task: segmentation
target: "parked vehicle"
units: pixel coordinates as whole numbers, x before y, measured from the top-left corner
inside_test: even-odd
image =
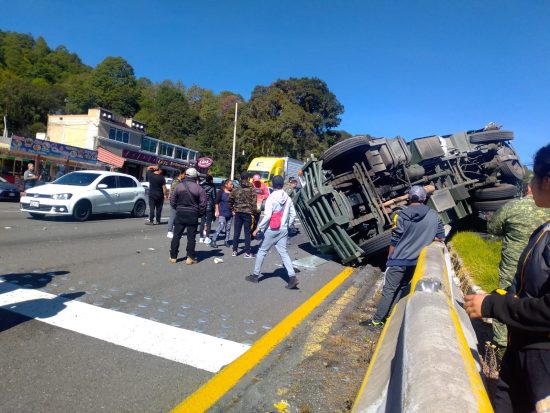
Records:
[[[278,175],[283,176],[285,180],[291,177],[298,177],[298,171],[305,165],[301,161],[287,157],[259,157],[253,159],[250,164],[247,171],[250,178],[255,174],[259,174],[263,183],[269,186],[272,177]]]
[[[20,192],[16,185],[12,184],[0,176],[0,200],[5,201],[20,201]]]
[[[64,175],[54,182],[27,190],[25,194],[21,199],[21,211],[29,213],[33,218],[49,215],[66,216],[72,216],[79,221],[86,221],[92,214],[105,213],[117,213],[128,212],[137,217],[144,217],[146,207],[145,190],[133,176],[120,173],[103,171],[78,171]]]
[[[407,143],[400,137],[388,139],[372,139],[362,136],[353,137],[340,142],[323,153],[319,159],[311,159],[303,168],[305,183],[296,200],[297,212],[313,246],[324,252],[335,252],[344,263],[362,262],[367,256],[386,248],[389,244],[394,214],[407,205],[407,194],[412,185],[423,185],[429,194],[428,204],[439,213],[444,223],[453,223],[472,214],[494,211],[512,199],[519,193],[524,171],[510,142],[513,138],[513,132],[499,130],[494,127],[442,136],[430,136],[416,139]]]

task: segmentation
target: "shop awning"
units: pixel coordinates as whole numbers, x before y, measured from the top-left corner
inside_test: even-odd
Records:
[[[98,148],[98,158],[97,156],[98,161],[111,165],[115,167],[120,168],[124,165],[125,160],[126,159],[113,153],[103,148],[99,147]]]

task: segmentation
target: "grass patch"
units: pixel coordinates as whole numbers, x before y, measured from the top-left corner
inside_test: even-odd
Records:
[[[465,270],[471,274],[474,282],[484,290],[488,292],[498,288],[498,267],[500,262],[501,242],[485,240],[475,233],[471,232],[459,232],[454,235],[451,242],[455,250],[461,259]]]

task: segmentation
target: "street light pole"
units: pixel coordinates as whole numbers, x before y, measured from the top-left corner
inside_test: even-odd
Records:
[[[235,165],[236,145],[236,139],[237,121],[238,105],[238,101],[237,103],[236,101],[235,106],[234,128],[233,139],[232,158],[231,171],[231,180],[234,180]]]

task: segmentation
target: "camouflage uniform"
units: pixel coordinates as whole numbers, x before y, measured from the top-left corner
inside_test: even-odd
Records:
[[[256,191],[249,182],[242,181],[240,187],[234,188],[230,195],[228,200],[228,204],[231,210],[236,213],[243,213],[253,215],[257,212],[257,204]]]
[[[540,208],[536,206],[532,196],[525,196],[527,197],[507,203],[496,212],[488,223],[488,232],[493,235],[502,236],[502,244],[501,261],[499,267],[499,278],[498,287],[502,289],[507,289],[511,284],[516,272],[519,258],[527,244],[532,233],[541,225],[550,219],[550,209]],[[493,319],[493,326],[494,340],[500,347],[506,347],[507,343],[507,329],[505,325]]]

